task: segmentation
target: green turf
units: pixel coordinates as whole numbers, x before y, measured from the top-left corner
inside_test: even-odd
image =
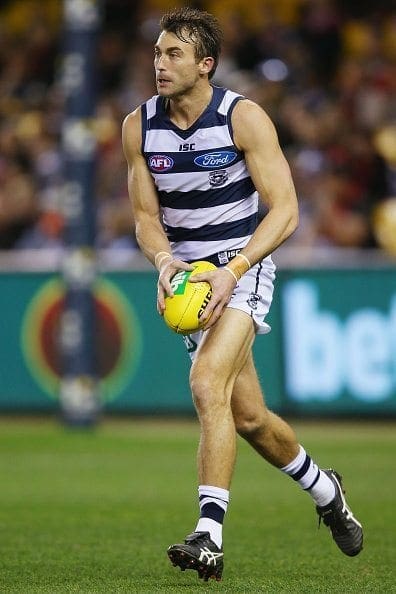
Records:
[[[319,531],[312,501],[290,479],[264,463],[244,443],[240,442],[231,503],[225,525],[225,570],[222,583],[202,584],[193,572],[181,572],[170,565],[165,552],[168,544],[179,540],[193,529],[196,517],[195,451],[198,433],[196,422],[152,421],[106,421],[94,431],[69,431],[50,420],[17,420],[3,417],[0,421],[0,593],[78,593],[233,592],[306,593],[329,592],[383,593],[396,592],[395,452],[396,434],[394,424],[294,423],[301,441],[322,466],[334,465],[344,476],[352,508],[365,525],[365,549],[359,557],[349,558],[340,554],[323,525]]]

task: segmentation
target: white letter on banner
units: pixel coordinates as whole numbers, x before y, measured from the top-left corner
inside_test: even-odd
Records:
[[[346,350],[348,354],[348,367],[346,379],[350,392],[358,399],[368,402],[376,402],[384,400],[391,395],[392,387],[391,352],[390,327],[388,319],[375,309],[364,309],[351,314],[347,320],[345,330]]]
[[[297,280],[286,284],[283,291],[283,306],[286,370],[286,382],[288,393],[293,399],[301,401],[316,400],[329,401],[337,398],[342,388],[343,376],[342,330],[340,322],[335,315],[329,312],[322,313],[318,312],[318,290],[313,282]]]
[[[396,294],[391,298],[390,315],[390,343],[392,363],[393,386],[396,388]]]

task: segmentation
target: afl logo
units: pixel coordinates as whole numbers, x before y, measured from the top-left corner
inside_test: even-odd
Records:
[[[152,155],[149,159],[148,163],[151,170],[158,172],[162,172],[172,168],[174,164],[173,159],[168,156],[164,155]]]
[[[221,151],[217,152],[209,153],[196,157],[193,162],[200,167],[209,168],[223,167],[233,162],[237,158],[237,153],[230,151]]]

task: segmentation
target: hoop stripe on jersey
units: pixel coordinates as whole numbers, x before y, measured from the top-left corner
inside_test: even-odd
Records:
[[[188,130],[179,129],[167,116],[165,98],[156,95],[142,105],[142,145],[143,153],[157,189],[164,225],[175,256],[184,260],[203,259],[221,250],[242,249],[257,226],[258,196],[245,164],[244,155],[234,144],[232,132],[231,115],[234,107],[243,97],[231,91],[213,86],[212,100],[205,111]]]
[[[236,237],[238,238],[244,235],[253,233],[256,227],[257,215],[255,214],[246,218],[235,221],[216,224],[205,225],[195,229],[190,228],[178,227],[173,228],[166,224],[166,231],[171,242],[192,241],[221,240],[225,240]]]

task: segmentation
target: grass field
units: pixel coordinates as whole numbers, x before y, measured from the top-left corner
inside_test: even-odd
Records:
[[[170,565],[166,555],[166,546],[181,539],[194,528],[197,511],[194,461],[198,430],[195,421],[106,420],[94,431],[66,430],[53,420],[0,418],[0,593],[5,593],[115,593],[294,592],[381,593],[396,592],[396,522],[395,518],[396,466],[396,431],[393,423],[292,423],[306,448],[322,466],[334,465],[344,477],[352,508],[365,527],[365,549],[357,558],[347,558],[339,552],[325,528],[317,529],[317,519],[311,500],[290,479],[266,464],[241,441],[232,491],[232,499],[225,525],[225,569],[222,582],[201,583],[194,572],[181,572]]]

